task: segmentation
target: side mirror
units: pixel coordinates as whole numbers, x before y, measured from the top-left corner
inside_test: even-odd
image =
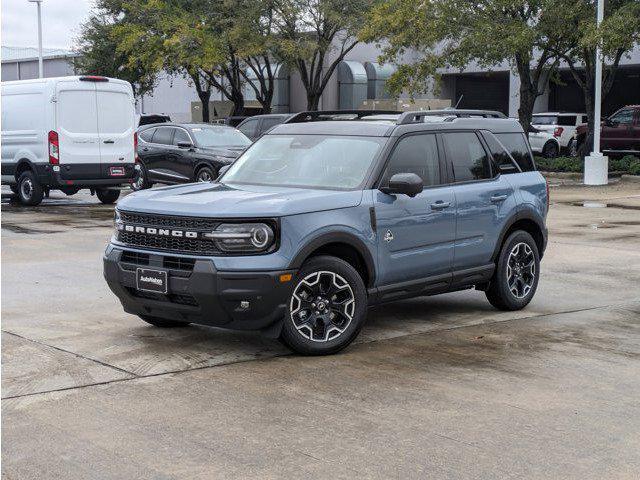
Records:
[[[605,126],[612,127],[613,127],[617,126],[617,122],[614,121],[609,118],[605,118],[603,122]]]
[[[187,149],[193,148],[193,145],[189,142],[178,142],[177,146],[180,148]]]
[[[220,179],[224,174],[230,168],[231,164],[227,165],[226,165],[220,168],[218,172],[218,176],[216,180]]]
[[[414,173],[397,173],[392,176],[389,181],[389,185],[381,188],[381,191],[388,194],[404,194],[413,197],[422,192],[424,187],[422,179]]]

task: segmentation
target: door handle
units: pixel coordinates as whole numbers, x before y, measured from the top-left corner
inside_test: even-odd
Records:
[[[496,203],[502,202],[503,201],[507,199],[507,195],[495,195],[490,197],[491,202]]]
[[[449,207],[450,206],[450,202],[436,201],[438,202],[433,203],[430,205],[432,210],[441,210]]]
[[[104,142],[102,143],[109,144],[113,144],[115,143],[114,140],[104,140]]]
[[[148,147],[144,147],[142,150],[146,152],[150,150],[149,149]]]

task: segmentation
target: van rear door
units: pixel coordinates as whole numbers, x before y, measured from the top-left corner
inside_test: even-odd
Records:
[[[101,172],[100,137],[99,135],[96,96],[96,84],[92,82],[86,82],[75,79],[57,81],[56,90],[56,129],[59,141],[59,149],[60,175],[63,180],[75,180],[100,178]]]
[[[96,89],[97,119],[100,143],[100,152],[102,177],[132,177],[135,159],[134,144],[135,122],[135,115],[133,93],[130,84],[116,80],[95,83]]]

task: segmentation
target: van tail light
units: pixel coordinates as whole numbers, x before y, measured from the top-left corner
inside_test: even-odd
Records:
[[[564,130],[562,127],[556,127],[553,135],[557,138],[561,136]]]
[[[49,131],[48,136],[48,143],[49,163],[52,165],[59,165],[59,139],[58,135],[56,131]]]
[[[140,160],[137,153],[138,145],[138,133],[136,132],[134,132],[134,138],[133,136],[134,144],[134,158],[136,163],[138,163],[141,161]]]

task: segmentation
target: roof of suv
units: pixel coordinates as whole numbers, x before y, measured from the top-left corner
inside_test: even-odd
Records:
[[[160,123],[146,124],[139,127],[139,131],[145,130],[150,128],[165,127],[180,127],[189,129],[198,128],[208,127],[212,128],[229,129],[237,129],[234,127],[229,125],[221,124],[197,123],[186,123],[166,122]]]
[[[523,133],[522,127],[516,119],[504,118],[452,118],[448,117],[440,121],[431,120],[427,122],[422,121],[400,124],[394,122],[392,118],[383,118],[366,120],[366,116],[363,120],[328,120],[315,122],[293,123],[287,123],[276,126],[267,134],[299,134],[322,135],[371,136],[385,137],[398,135],[411,132],[426,131],[444,131],[464,129],[470,129],[487,130],[492,132],[509,133]]]

